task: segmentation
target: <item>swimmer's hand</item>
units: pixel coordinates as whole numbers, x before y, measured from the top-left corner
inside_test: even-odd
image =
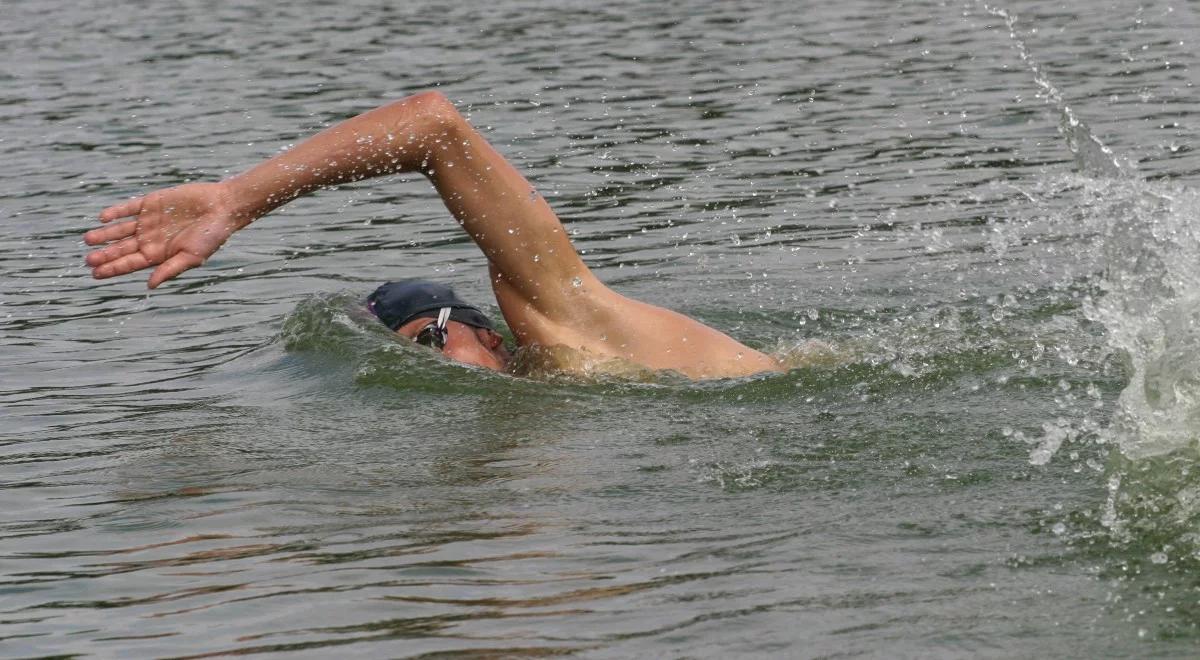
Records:
[[[233,196],[225,183],[194,183],[161,190],[106,208],[99,216],[100,222],[107,223],[125,218],[130,219],[86,232],[83,238],[88,245],[107,245],[88,254],[85,260],[97,280],[126,274],[157,265],[150,276],[148,286],[153,289],[163,282],[202,264],[223,245],[234,232],[249,224],[254,218],[238,212],[232,201]]]

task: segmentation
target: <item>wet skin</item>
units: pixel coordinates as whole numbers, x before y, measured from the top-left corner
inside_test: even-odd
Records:
[[[600,281],[580,258],[556,214],[533,186],[476,131],[443,94],[429,91],[377,108],[333,126],[243,173],[217,183],[193,183],[157,191],[105,209],[99,218],[110,225],[86,233],[85,242],[99,247],[86,257],[95,278],[108,278],[151,267],[150,288],[202,264],[235,233],[281,205],[320,188],[398,172],[420,172],[431,181],[445,205],[486,257],[492,288],[501,311],[519,346],[563,346],[600,358],[622,360],[654,370],[671,370],[695,379],[735,377],[782,370],[777,360],[685,315],[617,294]],[[459,328],[446,356],[480,366],[503,364],[491,337]]]

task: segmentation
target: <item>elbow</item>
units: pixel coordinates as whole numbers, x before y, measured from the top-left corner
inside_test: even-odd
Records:
[[[439,91],[427,91],[406,98],[394,104],[400,111],[393,121],[398,134],[408,134],[409,143],[416,147],[419,161],[414,161],[413,169],[431,177],[437,166],[447,155],[446,150],[449,146],[469,142],[473,129],[448,98]]]
[[[410,104],[416,109],[417,113],[427,124],[428,129],[435,132],[452,132],[461,130],[468,126],[466,119],[459,112],[453,103],[440,91],[432,90],[419,93],[408,98],[403,103]]]
[[[419,172],[430,177],[448,157],[451,146],[472,142],[474,131],[446,96],[439,91],[425,91],[390,104],[382,109],[384,122],[389,139],[395,136],[400,142],[396,147],[395,161],[404,161],[395,168],[410,172]]]
[[[441,107],[446,108],[454,108],[453,104],[445,94],[438,90],[427,90],[412,95],[405,100],[409,102],[433,108]]]

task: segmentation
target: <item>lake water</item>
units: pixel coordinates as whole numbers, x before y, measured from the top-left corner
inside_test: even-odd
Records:
[[[157,3],[8,0],[0,28],[0,600],[0,656],[127,657],[280,654],[299,657],[513,657],[575,654],[585,657],[1190,657],[1200,642],[1200,261],[1195,14],[1181,2],[701,2],[426,3]],[[622,293],[685,312],[763,350],[807,356],[788,374],[726,382],[538,380],[478,372],[398,342],[360,314],[357,301],[382,280],[421,275],[445,281],[495,313],[481,258],[419,176],[361,182],[296,202],[239,234],[209,264],[146,296],[144,276],[92,281],[80,235],[109,203],[159,187],[235,173],[329,124],[411,92],[440,87],[542,190],[599,276]]]

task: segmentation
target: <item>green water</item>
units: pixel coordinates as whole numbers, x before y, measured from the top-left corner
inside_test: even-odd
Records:
[[[1200,408],[1198,257],[1193,16],[1185,5],[1017,3],[1000,8],[934,3],[624,3],[574,6],[383,4],[162,6],[13,3],[0,26],[8,62],[0,99],[0,241],[0,643],[2,656],[186,657],[227,654],[392,657],[1191,657],[1200,636],[1197,425]],[[243,231],[208,265],[147,296],[140,280],[90,280],[79,235],[103,206],[150,188],[235,172],[327,124],[406,93],[438,86],[537,184],[599,276],[620,292],[681,311],[798,365],[784,374],[718,382],[517,376],[469,369],[393,338],[357,304],[380,280],[437,277],[494,313],[482,261],[422,180],[384,179],[318,193]]]

